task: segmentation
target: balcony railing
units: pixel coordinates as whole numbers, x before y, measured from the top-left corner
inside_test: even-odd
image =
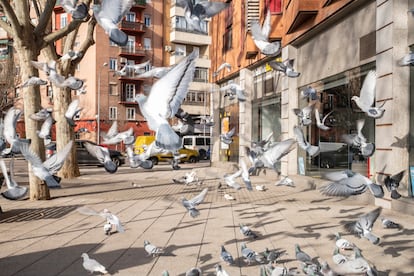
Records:
[[[208,31],[203,31],[201,32],[189,29],[190,28],[182,27],[176,27],[172,29],[175,31],[181,32],[194,33],[202,35],[208,35]]]
[[[140,22],[126,21],[122,21],[121,24],[121,29],[125,29],[135,31],[144,32],[146,31],[146,27],[144,23]]]
[[[130,55],[145,56],[146,53],[144,48],[142,47],[137,47],[123,46],[125,47],[120,47],[120,54],[123,55]]]
[[[135,3],[133,4],[137,5],[144,6],[146,5],[146,0],[136,0],[134,1]]]

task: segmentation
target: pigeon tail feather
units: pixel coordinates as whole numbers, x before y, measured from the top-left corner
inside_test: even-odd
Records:
[[[128,42],[128,36],[122,31],[116,28],[112,29],[111,28],[109,35],[110,40],[120,46],[126,46]]]
[[[161,124],[158,129],[156,133],[156,146],[172,151],[174,151],[180,148],[181,146],[181,140],[180,138],[173,130],[168,124]]]
[[[392,190],[391,193],[391,198],[394,199],[399,199],[401,196],[397,190]]]
[[[44,180],[49,188],[61,188],[60,184],[59,184],[53,176],[54,175],[48,175],[50,176],[46,176]]]

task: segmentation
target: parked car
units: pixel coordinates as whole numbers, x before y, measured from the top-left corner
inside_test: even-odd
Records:
[[[100,166],[101,164],[98,160],[87,151],[84,145],[85,141],[95,145],[97,144],[93,142],[85,140],[77,140],[75,141],[77,156],[77,160],[79,165],[95,165]],[[121,152],[114,150],[109,149],[110,156],[112,160],[118,167],[124,164],[125,164],[125,158],[122,154]],[[51,145],[46,147],[46,155],[47,157],[52,155],[56,150],[56,145],[55,143],[51,143]]]
[[[321,150],[318,156],[313,159],[313,164],[322,168],[335,168],[342,167],[351,168],[352,164],[352,159],[353,153],[347,144],[340,143],[329,143],[321,142],[319,146],[320,146]],[[329,146],[328,144],[333,144]]]

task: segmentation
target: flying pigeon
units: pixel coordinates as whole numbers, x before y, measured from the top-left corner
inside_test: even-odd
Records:
[[[384,196],[384,192],[382,186],[374,183],[370,179],[359,173],[354,172],[350,170],[346,170],[342,171],[339,171],[327,173],[323,175],[323,178],[332,181],[325,185],[320,188],[320,192],[325,195],[330,196],[340,196],[344,197],[361,194],[365,192],[368,188],[373,195],[378,198],[382,198]]]
[[[247,101],[246,100],[246,94],[245,89],[244,89],[239,85],[235,83],[231,83],[229,84],[224,86],[220,88],[220,91],[226,91],[226,92],[223,97],[227,97],[228,96],[230,100],[232,100],[236,98],[241,102]]]
[[[20,151],[20,147],[19,147],[21,143],[25,143],[30,144],[30,140],[26,139],[22,139],[17,136],[16,129],[17,122],[21,115],[22,114],[22,110],[11,107],[6,113],[3,124],[3,133],[2,133],[4,138],[10,146],[11,147],[7,149],[7,148],[2,151],[2,154],[15,153],[19,153]]]
[[[73,141],[71,139],[64,147],[48,158],[43,162],[43,166],[48,170],[50,174],[52,174],[54,178],[60,181],[60,178],[54,175],[62,168],[62,167],[67,157],[71,151],[73,145]]]
[[[290,78],[296,78],[300,76],[300,73],[295,71],[293,67],[294,61],[294,59],[289,59],[283,62],[279,62],[274,60],[269,61],[268,64],[275,70],[281,72],[286,76]]]
[[[315,103],[312,103],[302,109],[296,108],[293,109],[293,111],[298,118],[299,120],[299,124],[302,126],[307,126],[311,124],[312,122],[311,118],[312,112],[314,108]]]
[[[112,229],[114,228],[116,232],[122,233],[125,232],[125,231],[121,223],[119,217],[112,213],[107,209],[102,210],[104,211],[98,212],[91,208],[84,206],[83,207],[76,208],[78,212],[84,215],[92,215],[99,216],[105,219],[106,223],[107,224],[111,226],[106,232],[104,233],[108,235],[112,233]]]
[[[392,176],[386,176],[384,180],[384,184],[387,189],[391,194],[391,198],[393,199],[397,199],[401,197],[401,195],[397,190],[402,179],[405,171],[404,170]]]
[[[37,112],[33,114],[30,114],[29,117],[33,120],[39,121],[43,121],[51,115],[52,110],[49,108],[43,108]]]
[[[234,173],[230,174],[225,174],[223,177],[224,181],[228,186],[233,188],[237,190],[241,189],[241,188],[240,184],[236,182],[236,179],[242,174],[242,170],[240,169]]]
[[[178,150],[181,146],[181,139],[172,129],[167,120],[168,118],[172,118],[177,112],[187,94],[189,85],[193,78],[195,69],[195,60],[198,55],[198,51],[193,51],[190,55],[185,58],[171,70],[162,78],[155,83],[152,88],[149,96],[147,97],[142,94],[138,94],[135,99],[138,103],[142,113],[147,120],[150,128],[156,132],[156,146],[173,151]]]
[[[220,256],[221,260],[222,260],[229,265],[233,265],[234,264],[234,260],[231,254],[227,251],[223,245],[221,247],[221,251]]]
[[[325,123],[326,119],[333,113],[333,110],[329,112],[321,119],[319,112],[319,111],[316,107],[315,110],[315,114],[316,124],[318,128],[325,131],[330,129],[330,127],[326,126]]]
[[[14,158],[12,155],[9,165],[9,174],[7,171],[6,165],[3,159],[0,159],[0,167],[7,186],[7,189],[1,193],[4,198],[11,200],[17,200],[23,198],[27,193],[29,188],[25,187],[19,186],[13,177],[14,173]]]
[[[225,133],[220,134],[220,139],[223,143],[228,144],[228,145],[232,143],[233,141],[232,137],[234,136],[236,128],[234,126],[232,129]]]
[[[96,19],[97,23],[104,29],[110,40],[120,46],[126,46],[128,42],[128,35],[126,34],[118,28],[117,24],[120,23],[123,18],[128,12],[132,6],[134,2],[133,0],[102,0],[101,5],[94,4],[92,8],[93,10],[93,14]]]
[[[219,276],[229,276],[229,274],[224,270],[220,264],[216,264],[215,267],[216,271],[216,275]]]
[[[317,94],[316,89],[311,86],[307,86],[304,90],[301,91],[301,94],[302,98],[307,98],[312,101],[317,100],[319,98]]]
[[[270,9],[268,9],[268,12],[264,21],[262,27],[260,27],[259,22],[256,21],[251,23],[251,33],[253,40],[255,44],[259,49],[261,53],[267,56],[275,56],[279,54],[281,50],[281,44],[279,41],[273,42],[269,42],[269,37],[271,25],[270,17],[271,17],[270,13]]]
[[[51,140],[51,129],[54,122],[54,120],[50,114],[49,117],[46,118],[42,124],[41,129],[36,131],[39,138],[43,139],[50,142]],[[45,142],[45,145],[49,144]]]
[[[344,259],[344,261],[340,263],[335,266],[335,272],[339,275],[362,275],[362,274],[371,276],[378,275],[374,268],[370,265],[366,259],[362,257],[360,250],[356,247],[354,250],[354,256],[350,258]]]
[[[394,228],[401,229],[401,225],[389,219],[385,218],[381,218],[381,221],[384,228]]]
[[[87,253],[82,253],[81,257],[83,258],[83,267],[90,273],[99,272],[103,274],[107,274],[108,272],[104,266],[94,259],[90,258]]]
[[[182,177],[177,179],[173,178],[173,182],[176,183],[178,183],[188,185],[195,183],[198,183],[199,181],[197,174],[195,170],[190,171],[192,172],[188,172]]]
[[[199,211],[196,208],[199,204],[203,202],[208,191],[208,188],[205,188],[196,196],[188,200],[184,197],[183,199],[182,197],[182,204],[188,211],[192,218],[193,217],[194,218],[198,216],[199,215]]]
[[[136,64],[126,64],[119,70],[114,72],[114,76],[116,76],[117,75],[122,77],[127,75],[130,74],[140,74],[146,66],[149,66],[150,62],[150,60],[146,60],[148,61],[142,63]]]
[[[197,267],[194,267],[190,269],[186,272],[185,276],[201,276],[202,274],[202,273],[201,269]]]
[[[253,190],[250,178],[250,175],[246,164],[244,160],[242,158],[240,161],[240,165],[242,172],[241,176],[244,183],[245,183],[247,190],[251,191]]]
[[[74,99],[69,105],[65,113],[65,117],[67,121],[70,126],[74,126],[76,125],[74,119],[83,109],[82,107],[79,107],[79,99]]]
[[[414,52],[411,52],[407,54],[398,61],[398,65],[403,66],[409,66],[414,64]]]
[[[83,86],[75,91],[77,96],[86,94],[87,92],[87,85],[83,85]]]
[[[344,225],[345,229],[346,229],[350,232],[360,237],[363,237],[367,239],[372,243],[374,244],[378,244],[380,242],[380,238],[376,236],[371,232],[373,225],[382,211],[382,210],[381,206],[368,213],[364,215],[360,216],[358,220],[350,222]]]
[[[229,3],[209,1],[200,1],[196,4],[191,0],[178,0],[175,4],[184,8],[185,19],[187,23],[187,27],[192,30],[199,32],[203,32],[202,25],[201,27],[201,22],[216,15],[229,6]]]
[[[22,88],[30,86],[42,85],[46,85],[48,83],[47,81],[35,76],[29,76],[29,78],[20,85],[15,88]]]
[[[111,137],[104,138],[101,144],[112,145],[118,144],[128,138],[133,136],[133,129],[131,126],[128,130],[121,132],[116,131],[116,134]]]
[[[377,76],[375,71],[371,70],[367,75],[363,83],[362,87],[360,91],[360,96],[354,96],[350,99],[355,101],[356,105],[364,112],[370,117],[377,119],[382,117],[385,111],[386,110],[381,107],[385,104],[385,100],[382,105],[378,107],[373,107],[375,99],[375,95],[376,81]]]
[[[55,70],[56,63],[55,63],[52,61],[47,62],[37,61],[31,60],[30,62],[32,66],[39,70],[44,72],[48,77],[49,75],[51,70]]]
[[[246,237],[255,239],[258,238],[257,234],[254,232],[247,226],[241,223],[239,225],[240,234],[241,233]]]
[[[305,136],[304,136],[302,128],[300,128],[296,126],[294,126],[294,131],[298,145],[304,150],[307,152],[310,157],[314,157],[318,155],[320,153],[320,149],[319,146],[315,146],[311,145],[308,141],[305,140]]]
[[[352,250],[355,246],[354,244],[347,240],[341,237],[339,233],[337,233],[339,232],[335,233],[335,240],[336,238],[335,244],[337,248],[344,250]]]
[[[84,20],[88,15],[88,11],[89,9],[84,2],[76,3],[79,1],[75,0],[61,0],[60,3],[61,5],[67,13],[71,14],[73,19],[76,20]]]
[[[308,254],[301,250],[300,246],[297,244],[295,244],[295,256],[297,260],[302,262],[305,263],[311,264],[313,263],[312,259]]]
[[[149,242],[150,241],[146,240],[144,242],[144,248],[145,250],[148,254],[148,256],[152,256],[154,257],[164,253],[164,250],[161,248],[157,247]]]
[[[223,63],[222,63],[212,75],[213,77],[217,77],[220,72],[224,69],[226,68],[228,73],[229,72],[231,71],[231,64],[230,64],[226,62],[225,62]]]
[[[362,130],[364,126],[365,122],[365,119],[360,119],[355,122],[357,123],[356,124],[357,134],[346,134],[342,135],[342,139],[348,144],[352,146],[358,147],[360,149],[361,153],[364,157],[369,157],[373,155],[375,151],[375,144],[373,143],[369,143],[364,135],[363,136]]]
[[[104,147],[88,142],[84,142],[84,145],[87,151],[93,156],[98,159],[98,160],[104,167],[106,171],[110,173],[114,173],[116,172],[118,168],[116,164],[112,161],[108,148]]]
[[[82,52],[70,50],[71,51],[69,51],[60,57],[60,59],[61,61],[70,60],[72,61],[83,56],[83,54]]]
[[[133,145],[126,145],[126,152],[128,159],[130,167],[133,168],[141,167],[145,169],[152,169],[153,167],[153,162],[144,157],[144,154],[135,154],[134,151]]]
[[[80,79],[70,75],[66,78],[58,73],[56,69],[56,61],[52,60],[53,61],[49,61],[48,66],[49,71],[48,78],[50,82],[51,82],[56,86],[60,88],[69,88],[73,90],[77,90],[81,88],[84,84],[84,81]]]

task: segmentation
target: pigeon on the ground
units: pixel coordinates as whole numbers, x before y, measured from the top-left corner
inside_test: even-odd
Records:
[[[247,226],[241,223],[239,225],[240,234],[241,233],[246,237],[256,239],[258,238],[257,234],[253,231]]]
[[[204,201],[206,195],[208,191],[208,188],[205,188],[196,196],[188,200],[186,198],[182,198],[182,205],[186,208],[189,213],[191,217],[195,218],[196,217],[200,214],[196,207],[197,206]]]
[[[215,266],[216,272],[216,276],[229,276],[229,274],[224,270],[220,264],[216,264]]]
[[[266,191],[266,189],[265,185],[256,185],[255,188],[257,191]]]
[[[355,246],[354,244],[343,238],[342,238],[338,232],[336,232],[335,235],[335,240],[336,238],[335,244],[339,249],[346,250],[352,250]]]
[[[244,243],[241,243],[241,253],[243,257],[245,262],[249,264],[250,266],[251,262],[260,262],[260,257],[258,257],[258,253],[254,251],[246,246],[246,243],[242,242]]]
[[[304,150],[307,152],[307,153],[311,158],[317,156],[320,152],[320,147],[318,146],[311,145],[305,138],[302,128],[298,127],[299,126],[294,126],[294,131],[298,145]]]
[[[177,0],[176,4],[184,8],[184,13],[186,22],[189,29],[199,32],[204,32],[204,31],[201,25],[204,20],[212,17],[219,13],[223,10],[229,6],[229,3],[224,2],[204,1],[194,2],[191,0]]]
[[[356,105],[364,112],[370,117],[377,119],[382,117],[385,111],[382,107],[386,101],[384,101],[382,105],[378,107],[373,107],[375,99],[375,94],[376,80],[377,76],[375,71],[371,70],[373,71],[369,71],[363,83],[362,87],[360,91],[360,96],[352,96],[351,100],[355,101]]]
[[[47,81],[35,76],[28,76],[30,77],[26,80],[20,85],[15,88],[24,88],[29,86],[42,85],[47,85],[48,82]]]
[[[313,264],[312,259],[308,254],[301,250],[300,246],[297,244],[295,244],[295,256],[298,261],[302,261],[300,262],[311,264],[312,262]]]
[[[195,60],[198,55],[198,51],[195,50],[172,69],[162,78],[154,84],[148,97],[147,97],[142,94],[138,94],[135,99],[138,103],[142,113],[148,122],[149,127],[156,132],[156,146],[173,151],[178,150],[181,146],[181,139],[173,130],[166,119],[174,117],[186,96],[188,91],[188,87],[194,76],[195,66]]]
[[[107,209],[105,208],[102,212],[98,212],[91,208],[84,206],[76,209],[78,212],[84,215],[92,215],[99,216],[105,219],[106,224],[110,224],[111,227],[110,227],[109,231],[105,231],[105,234],[110,235],[114,229],[117,232],[121,233],[125,232],[120,220],[116,215],[112,213]]]
[[[117,24],[119,24],[125,15],[128,13],[134,2],[133,0],[102,0],[101,4],[94,4],[92,8],[93,10],[93,14],[98,24],[104,29],[110,40],[120,46],[126,46],[128,42],[128,35],[118,28]]]
[[[173,182],[176,183],[188,185],[195,183],[198,183],[199,181],[197,174],[195,170],[190,171],[192,172],[187,172],[183,177],[176,179],[174,177]]]
[[[270,42],[269,37],[271,26],[271,18],[270,9],[268,9],[268,12],[264,21],[262,27],[260,27],[259,22],[256,21],[251,23],[251,33],[253,40],[255,44],[259,49],[261,53],[267,56],[275,56],[279,54],[281,50],[281,45],[280,41]]]
[[[402,179],[404,175],[405,170],[391,176],[387,175],[384,180],[384,184],[387,189],[391,194],[391,198],[393,199],[397,199],[401,197],[401,195],[397,190]]]
[[[361,153],[364,157],[369,157],[373,155],[375,151],[375,144],[373,143],[369,143],[364,135],[363,136],[362,130],[364,126],[365,122],[365,119],[360,119],[356,121],[356,126],[357,134],[346,134],[342,135],[342,139],[348,144],[352,146],[354,146],[360,149]]]
[[[312,103],[301,109],[297,108],[294,108],[293,111],[298,118],[299,120],[299,124],[302,126],[307,126],[311,124],[312,122],[311,118],[313,109],[314,109],[315,103]]]
[[[154,257],[164,253],[164,249],[156,246],[152,244],[147,240],[145,240],[144,243],[144,248],[148,255]]]
[[[69,125],[73,127],[74,126],[76,125],[74,119],[83,109],[82,107],[79,107],[79,99],[74,99],[69,105],[65,113],[65,117]]]
[[[318,128],[325,131],[330,129],[330,127],[326,126],[325,123],[326,119],[333,113],[333,110],[327,113],[321,120],[318,108],[315,108],[315,114],[316,124]]]
[[[220,139],[223,143],[227,144],[231,144],[233,142],[233,138],[232,137],[234,136],[236,128],[234,126],[232,129],[225,133],[220,134]]]
[[[374,183],[370,179],[359,173],[354,172],[350,170],[346,170],[342,171],[337,171],[323,174],[323,178],[332,181],[325,185],[320,188],[320,192],[325,195],[330,196],[340,196],[345,197],[354,195],[358,195],[364,193],[368,188],[374,197],[381,198],[384,196],[384,192],[382,186]]]
[[[169,272],[166,270],[165,269],[162,273],[162,276],[169,276]]]
[[[401,229],[401,225],[387,218],[381,218],[382,224],[384,228],[390,228]]]
[[[226,62],[225,62],[223,63],[222,63],[212,75],[213,77],[217,77],[220,72],[224,69],[226,68],[228,73],[229,72],[231,71],[231,64],[230,64]]]
[[[375,269],[369,264],[367,260],[362,257],[359,249],[355,248],[354,250],[355,252],[354,256],[338,264],[335,268],[335,272],[340,275],[352,275],[356,274],[360,275],[362,274],[371,276],[378,275]]]
[[[103,274],[107,274],[108,272],[104,266],[94,259],[90,258],[87,253],[82,253],[81,257],[83,258],[83,262],[82,264],[85,269],[90,273],[99,272]]]
[[[304,90],[301,91],[301,94],[302,98],[307,98],[312,101],[317,100],[319,98],[317,94],[316,89],[311,86],[307,86]]]
[[[229,265],[233,265],[234,264],[234,260],[231,254],[227,251],[223,245],[221,247],[221,251],[220,256],[221,260],[222,260]]]
[[[378,244],[380,242],[380,238],[376,236],[371,232],[372,230],[373,225],[382,211],[382,210],[381,206],[368,213],[364,215],[360,216],[358,220],[347,223],[344,226],[348,231],[362,238],[363,237],[367,239],[372,243],[374,244]]]
[[[294,59],[289,59],[283,62],[279,62],[274,60],[269,61],[268,64],[275,70],[281,72],[286,76],[290,78],[296,78],[300,76],[300,73],[295,71],[293,67],[294,65]]]
[[[398,61],[398,65],[403,66],[409,66],[414,64],[414,52],[411,52],[407,54]]]
[[[110,154],[108,148],[104,147],[88,142],[84,142],[84,146],[89,153],[93,156],[98,159],[98,160],[104,167],[106,171],[110,173],[114,173],[117,171],[118,167],[112,160],[110,156]]]
[[[245,89],[244,89],[239,85],[235,83],[232,82],[220,88],[220,91],[226,91],[224,95],[224,97],[229,97],[230,100],[232,100],[236,98],[238,99],[238,101],[242,102],[246,101],[246,94]]]
[[[186,272],[185,276],[202,276],[202,271],[201,269],[197,267],[194,267],[190,269]]]
[[[266,258],[267,262],[275,263],[278,258],[285,254],[285,251],[269,250],[270,249],[266,247],[265,251],[263,253],[264,257]]]
[[[340,253],[340,248],[336,247],[335,247],[332,255],[332,259],[335,264],[341,264],[346,262],[350,259],[349,257],[344,255]]]
[[[0,159],[0,166],[7,188],[6,190],[1,193],[2,196],[7,199],[12,200],[17,200],[22,198],[26,195],[28,191],[28,187],[19,186],[17,182],[13,179],[14,173],[14,156],[12,156],[10,161],[9,162],[9,174],[7,171],[6,165],[3,159]],[[0,185],[1,187],[1,182]]]
[[[287,176],[284,177],[275,183],[276,186],[284,186],[295,187],[295,185],[292,179]]]
[[[225,199],[229,201],[235,200],[235,198],[231,195],[227,193],[225,193],[224,196]]]
[[[324,276],[337,276],[338,274],[333,270],[332,269],[326,261],[324,261],[321,263],[320,274],[322,274]]]
[[[83,20],[88,16],[88,12],[89,8],[88,7],[85,3],[81,2],[77,3],[79,1],[75,0],[61,0],[60,3],[61,5],[67,13],[71,14],[73,19],[76,20]]]

